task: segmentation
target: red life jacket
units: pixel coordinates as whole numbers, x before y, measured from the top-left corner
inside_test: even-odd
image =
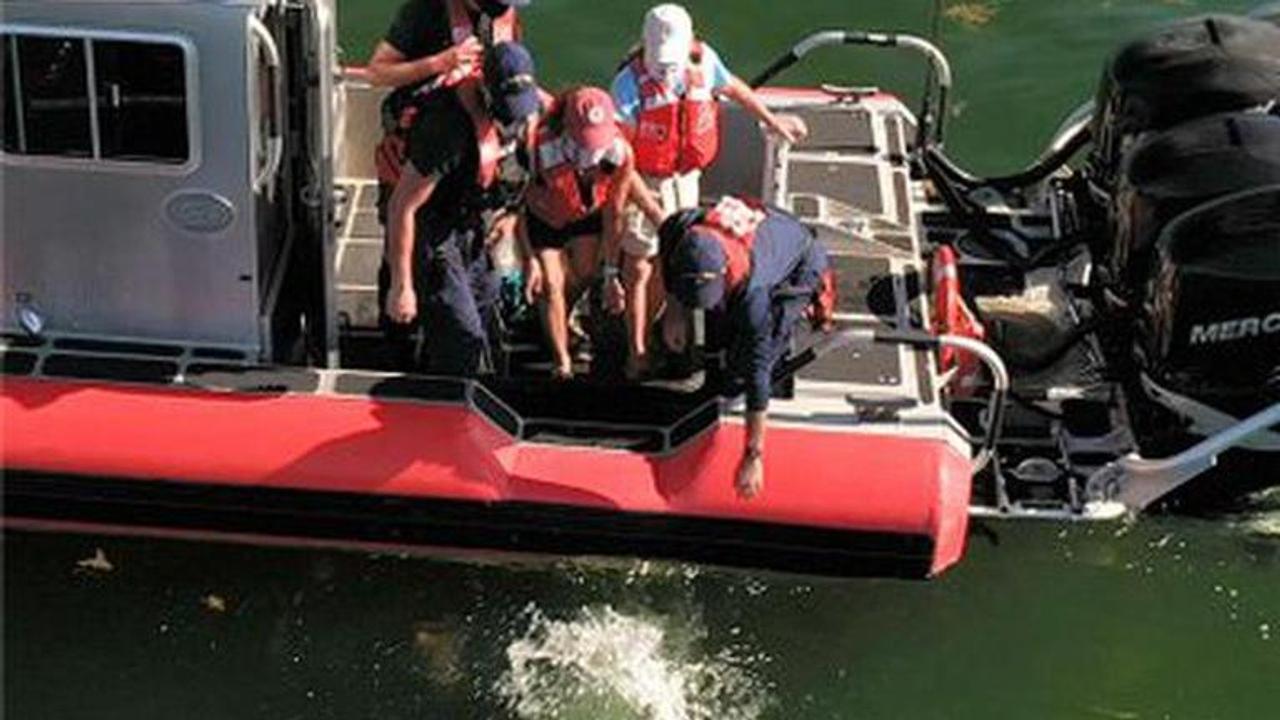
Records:
[[[380,182],[393,185],[399,181],[406,154],[407,136],[419,110],[415,103],[407,101],[395,119],[395,127],[387,131],[375,150],[375,170]],[[446,0],[452,40],[455,45],[477,33],[470,14],[463,0]],[[517,40],[521,34],[516,10],[512,8],[491,21],[491,38],[482,39],[486,45]],[[440,88],[455,87],[468,78],[479,78],[482,73],[482,64],[476,65],[441,75],[433,79],[416,92],[430,92]]]
[[[603,208],[613,188],[614,175],[598,164],[584,171],[577,168],[575,162],[565,154],[564,135],[544,131],[539,138],[533,156],[534,178],[526,191],[525,200],[529,209],[540,220],[553,228],[559,229],[588,217]],[[584,199],[581,187],[583,181],[587,183],[589,197]]]
[[[751,253],[758,227],[767,217],[763,205],[751,199],[725,195],[717,205],[707,212],[698,225],[700,229],[708,231],[718,240],[726,255],[726,283],[728,288],[738,288],[745,282],[751,273]]]
[[[640,108],[631,140],[635,153],[637,170],[649,176],[666,177],[706,168],[714,161],[719,149],[719,105],[711,90],[713,70],[701,43],[695,41],[686,73],[683,96],[674,94],[659,80],[650,76],[640,55],[633,57],[630,66],[639,84]]]
[[[759,226],[767,217],[765,206],[754,199],[731,196],[726,196],[698,222],[698,228],[710,231],[718,239],[726,257],[726,284],[728,288],[739,288],[746,282],[751,272],[751,253]],[[830,332],[834,327],[835,315],[838,305],[837,281],[833,269],[829,267],[822,272],[805,313],[815,330]]]

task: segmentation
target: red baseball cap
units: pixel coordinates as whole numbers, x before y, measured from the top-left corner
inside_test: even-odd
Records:
[[[621,133],[616,122],[616,110],[611,96],[603,90],[595,87],[585,87],[569,91],[563,98],[565,127],[570,137],[580,146],[589,151],[594,152],[605,150],[612,146]]]

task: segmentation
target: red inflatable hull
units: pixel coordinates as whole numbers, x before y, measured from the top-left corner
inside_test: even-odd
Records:
[[[385,543],[407,542],[476,548],[662,556],[837,574],[934,575],[956,562],[964,549],[970,488],[970,460],[945,441],[853,432],[820,426],[774,426],[769,433],[764,492],[749,502],[735,496],[732,480],[743,442],[741,422],[723,420],[668,455],[519,442],[467,406],[314,394],[262,395],[6,377],[0,395],[3,424],[0,458],[6,473],[6,518],[11,524],[63,521],[215,535],[224,533]],[[364,528],[398,518],[417,524],[366,536]],[[810,549],[819,560],[810,568],[803,560]],[[844,537],[857,553],[840,555]],[[349,506],[353,517],[335,519]]]

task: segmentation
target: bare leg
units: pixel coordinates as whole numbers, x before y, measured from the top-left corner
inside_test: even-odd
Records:
[[[584,235],[572,239],[567,246],[569,253],[570,265],[567,269],[567,308],[571,311],[578,299],[589,286],[597,271],[597,265],[599,254],[600,237],[592,235]]]
[[[550,341],[555,365],[554,370],[555,374],[565,378],[572,374],[572,363],[568,348],[567,299],[567,282],[564,250],[545,248],[537,251],[538,259],[543,271],[543,293],[541,305],[543,318]]]
[[[649,259],[626,254],[622,270],[623,278],[627,296],[625,317],[629,350],[626,376],[634,379],[647,368],[649,360],[647,341],[649,323],[653,313],[650,303],[650,287],[655,275],[653,262]]]

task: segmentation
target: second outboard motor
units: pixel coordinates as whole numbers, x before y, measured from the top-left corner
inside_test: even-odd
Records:
[[[1216,115],[1184,123],[1166,131],[1144,134],[1125,156],[1115,194],[1110,246],[1106,252],[1112,280],[1119,283],[1118,291],[1139,293],[1151,270],[1151,250],[1163,227],[1176,216],[1209,200],[1240,191],[1280,183],[1280,116],[1256,112]]]
[[[1161,404],[1177,406],[1179,396],[1240,417],[1280,401],[1280,184],[1244,191],[1194,208],[1170,223],[1157,242],[1157,272],[1148,286],[1138,331],[1139,362],[1149,379],[1170,395]],[[1182,416],[1194,416],[1194,408],[1185,405],[1177,409]]]
[[[1280,98],[1280,27],[1264,20],[1224,15],[1212,15],[1181,20],[1121,48],[1104,69],[1093,124],[1095,147],[1089,162],[1095,182],[1104,193],[1112,189],[1128,144],[1142,132],[1169,128],[1182,122],[1207,115],[1261,106]]]

